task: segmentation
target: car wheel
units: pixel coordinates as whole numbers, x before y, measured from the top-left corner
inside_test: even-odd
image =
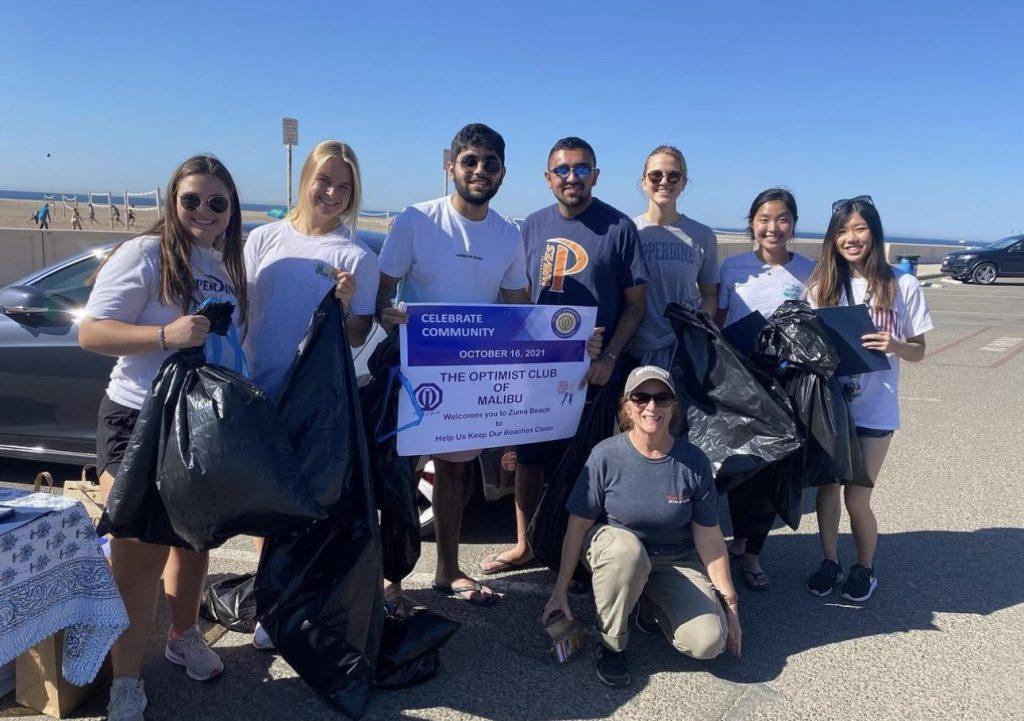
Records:
[[[997,270],[994,264],[990,263],[982,263],[975,268],[972,274],[972,280],[977,283],[984,285],[992,284],[998,276]]]

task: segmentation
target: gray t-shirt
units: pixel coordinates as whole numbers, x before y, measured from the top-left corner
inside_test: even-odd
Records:
[[[642,541],[650,555],[670,555],[686,553],[694,548],[691,521],[708,527],[718,525],[717,495],[709,460],[698,448],[679,437],[667,456],[661,459],[647,459],[633,445],[626,432],[599,443],[593,450],[566,504],[566,509],[572,514],[631,531]]]
[[[629,350],[639,357],[645,351],[673,347],[677,340],[670,324],[664,316],[665,309],[670,302],[676,302],[691,308],[700,309],[701,297],[698,284],[714,285],[720,282],[717,236],[711,228],[683,215],[672,225],[662,226],[649,222],[643,213],[633,218],[639,232],[641,250],[651,276],[646,291],[647,311],[643,323],[630,343]]]

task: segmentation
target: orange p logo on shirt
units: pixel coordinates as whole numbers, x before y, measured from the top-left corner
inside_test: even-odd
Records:
[[[547,241],[544,254],[542,258],[539,276],[539,285],[553,292],[564,292],[564,277],[576,274],[582,271],[588,266],[589,258],[585,249],[577,243],[565,238],[555,238]]]

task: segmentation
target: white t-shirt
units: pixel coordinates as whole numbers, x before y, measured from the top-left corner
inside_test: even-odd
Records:
[[[853,398],[850,405],[855,424],[862,427],[880,430],[897,430],[900,426],[900,418],[898,394],[900,359],[894,354],[887,354],[891,367],[887,370],[838,378],[840,381],[853,386]],[[897,281],[898,292],[892,309],[887,311],[874,308],[868,301],[871,316],[877,331],[887,331],[901,341],[926,333],[934,328],[925,296],[918,279],[912,275],[893,267],[892,271]],[[863,278],[851,278],[851,287],[854,297],[854,304],[864,303],[867,290],[867,280]],[[840,304],[846,304],[846,293],[842,291]],[[813,307],[817,307],[812,296],[809,301]]]
[[[527,282],[524,245],[518,228],[491,209],[484,220],[476,221],[467,219],[456,211],[449,196],[409,206],[396,218],[384,243],[379,260],[381,273],[401,280],[397,299],[408,302],[497,303],[499,289],[512,290],[526,288]]]
[[[373,315],[379,279],[377,258],[364,243],[341,228],[324,235],[310,236],[299,233],[288,219],[257,227],[249,234],[244,251],[246,273],[249,289],[249,327],[245,344],[253,381],[272,398],[276,396],[308,327],[311,315],[334,285],[333,269],[349,270],[355,277],[356,291],[351,304],[351,313],[358,315]]]
[[[98,320],[114,320],[139,326],[161,326],[169,324],[183,315],[181,307],[163,304],[160,298],[160,271],[159,238],[155,236],[140,236],[127,241],[118,248],[100,270],[84,311],[85,316]],[[237,343],[239,322],[238,304],[236,294],[218,251],[193,245],[191,267],[195,282],[197,305],[207,299],[230,301],[235,304],[234,328],[226,339],[210,333],[206,346],[207,360],[238,371],[243,369],[243,354]],[[108,397],[118,404],[135,409],[140,409],[159,368],[175,350],[157,350],[120,357],[112,370],[107,390]]]
[[[783,265],[774,266],[763,262],[754,252],[729,257],[722,262],[718,307],[729,311],[724,325],[728,325],[758,310],[766,319],[786,300],[805,300],[807,295],[807,282],[815,266],[815,262],[796,253],[792,253],[791,259]]]

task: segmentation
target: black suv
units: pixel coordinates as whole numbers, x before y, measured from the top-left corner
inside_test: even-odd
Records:
[[[1024,277],[1024,235],[1014,235],[1002,239],[982,247],[950,252],[943,257],[941,272],[965,283],[972,281],[981,284],[991,284],[999,277]]]

